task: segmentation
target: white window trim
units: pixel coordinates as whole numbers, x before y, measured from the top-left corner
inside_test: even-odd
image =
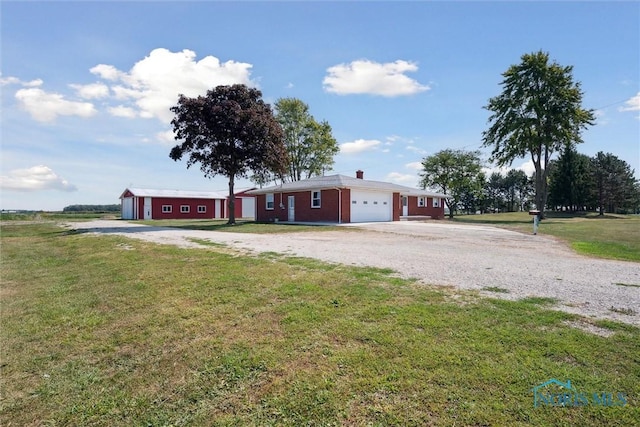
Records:
[[[436,208],[440,208],[441,206],[441,199],[439,198],[433,198],[433,207]]]
[[[425,197],[418,197],[417,200],[417,206],[420,207],[426,207],[426,202],[427,198]]]
[[[274,193],[269,193],[265,194],[265,209],[268,210],[274,210],[274,202],[275,198]],[[268,206],[271,204],[271,207]]]
[[[162,213],[172,213],[172,205],[162,205]]]
[[[197,210],[198,213],[206,213],[206,205],[198,205]]]
[[[312,190],[311,193],[311,208],[321,208],[321,191],[319,190]],[[314,193],[318,193],[318,197],[316,198],[314,198]],[[316,201],[316,199],[318,203],[316,207],[316,205],[314,205],[314,201]]]
[[[190,213],[190,206],[188,205],[181,205],[180,208],[180,213]]]

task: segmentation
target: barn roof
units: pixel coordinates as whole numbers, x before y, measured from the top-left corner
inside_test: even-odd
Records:
[[[174,198],[212,199],[220,199],[224,200],[228,197],[221,192],[203,191],[172,190],[171,190],[161,189],[126,188],[120,197],[122,199],[128,191],[136,197],[151,197]]]
[[[322,189],[347,188],[365,190],[395,192],[403,195],[422,196],[445,198],[448,196],[436,192],[418,189],[387,182],[361,179],[343,175],[338,174],[334,175],[314,177],[304,180],[296,181],[249,191],[246,193],[252,195],[282,192],[293,192]]]

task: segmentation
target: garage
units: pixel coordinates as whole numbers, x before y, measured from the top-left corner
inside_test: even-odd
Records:
[[[351,222],[369,222],[392,221],[392,193],[388,192],[384,192],[368,191],[351,189]]]

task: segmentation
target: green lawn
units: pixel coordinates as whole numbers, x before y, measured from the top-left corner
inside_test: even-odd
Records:
[[[540,224],[538,231],[538,235],[550,235],[565,241],[575,250],[581,254],[603,258],[640,262],[640,215],[606,215],[601,217],[596,214],[580,215],[559,214],[551,212]],[[510,229],[527,233],[532,233],[533,229],[532,217],[525,213],[505,213],[501,214],[465,215],[455,217],[454,222],[476,224],[482,223]]]
[[[51,223],[2,225],[0,425],[185,426],[257,426],[346,425],[350,426],[497,425],[522,426],[528,425],[635,426],[640,419],[640,330],[610,321],[594,324],[613,334],[605,338],[568,325],[591,323],[585,319],[544,308],[547,301],[536,297],[514,303],[445,288],[428,287],[391,277],[390,271],[346,267],[270,254],[250,258],[210,249],[188,249],[159,245],[113,236],[95,236],[64,231]],[[570,383],[590,399],[586,407],[534,407],[532,388],[552,378]],[[612,393],[613,403],[621,404],[617,392],[626,400],[626,406],[602,406],[593,403],[592,394]]]

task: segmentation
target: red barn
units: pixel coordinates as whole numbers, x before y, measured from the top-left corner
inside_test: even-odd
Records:
[[[228,218],[228,196],[219,192],[213,192],[127,188],[120,197],[121,201],[121,217],[128,220],[149,219],[201,219]],[[246,190],[236,193],[236,206],[235,210],[237,218],[246,217],[254,218],[254,196],[246,195]]]
[[[404,186],[386,182],[365,180],[362,171],[356,171],[356,178],[343,175],[322,176],[265,188],[248,191],[247,194],[256,196],[256,221],[323,222],[346,223],[384,221],[397,221],[402,219],[423,218],[444,218],[444,199],[448,196],[438,193]]]

